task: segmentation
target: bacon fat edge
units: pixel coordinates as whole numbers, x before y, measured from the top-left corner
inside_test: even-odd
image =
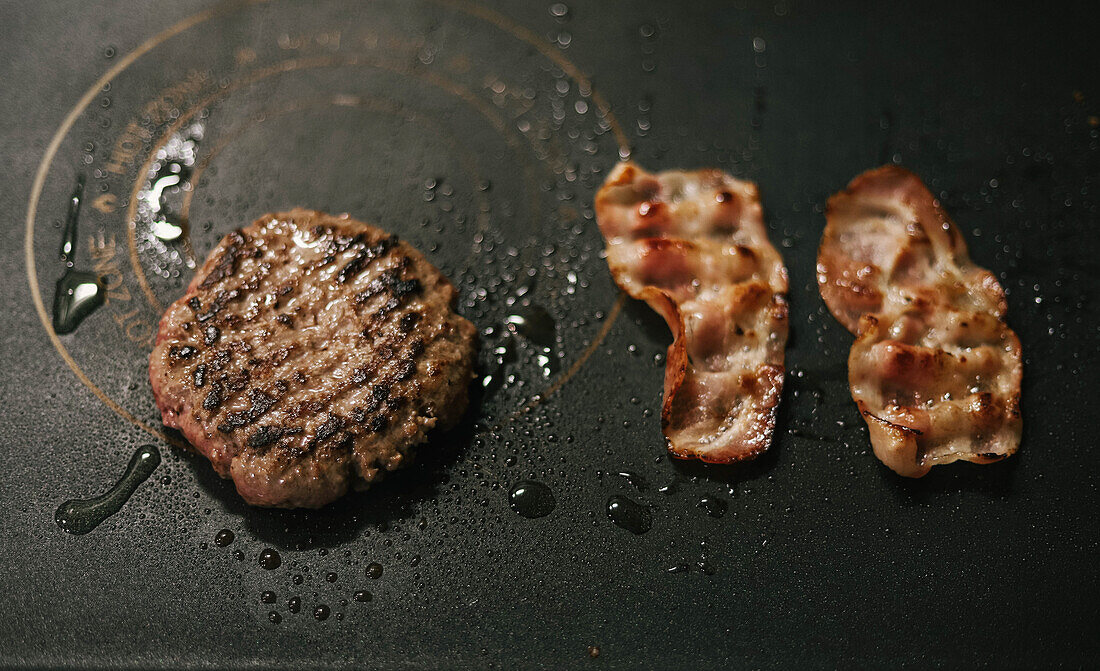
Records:
[[[609,268],[617,284],[633,298],[645,301],[666,320],[674,338],[667,355],[661,423],[671,455],[711,463],[728,463],[753,458],[769,448],[784,379],[784,350],[788,334],[787,273],[780,256],[768,239],[756,185],[738,180],[718,170],[647,172],[631,162],[617,165],[594,200],[599,227],[605,239]]]

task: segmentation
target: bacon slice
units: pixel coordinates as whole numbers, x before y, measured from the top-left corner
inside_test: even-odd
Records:
[[[674,338],[667,355],[662,424],[671,455],[713,463],[729,463],[754,457],[769,448],[784,377],[784,351],[788,331],[787,272],[776,249],[769,243],[756,187],[715,170],[651,174],[630,162],[618,164],[596,196],[595,205],[599,227],[606,241],[608,264],[616,283],[633,298],[644,300],[667,321]]]
[[[918,302],[930,309],[946,306],[1004,316],[1006,308],[1003,290],[992,273],[975,265],[969,258],[965,242],[957,228],[918,177],[903,168],[886,166],[857,175],[845,191],[830,197],[827,212],[828,222],[819,251],[817,269],[820,292],[831,312],[849,330],[856,334],[860,316],[866,313],[895,312]]]
[[[933,466],[960,460],[989,464],[1016,452],[1021,434],[1020,393],[1022,370],[1020,339],[1002,322],[1006,311],[1004,292],[992,273],[972,263],[960,232],[918,177],[900,167],[888,166],[865,172],[829,200],[826,226],[818,256],[817,270],[820,293],[834,316],[857,336],[849,357],[849,379],[854,400],[868,425],[874,453],[885,464],[902,476],[921,477]]]

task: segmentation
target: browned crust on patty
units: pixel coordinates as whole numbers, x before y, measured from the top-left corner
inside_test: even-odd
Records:
[[[179,430],[222,476],[232,478],[243,499],[256,506],[319,507],[403,464],[431,429],[453,426],[465,411],[473,369],[476,328],[453,311],[456,289],[422,254],[393,235],[347,217],[297,209],[266,215],[223,238],[190,283],[187,293],[164,312],[150,361],[150,378],[165,425]]]

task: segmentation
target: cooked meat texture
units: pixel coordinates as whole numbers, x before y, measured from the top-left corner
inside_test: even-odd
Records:
[[[853,398],[867,423],[874,452],[882,462],[901,475],[917,478],[934,466],[960,460],[989,464],[1016,452],[1021,435],[1020,390],[1022,371],[1020,342],[1014,332],[993,314],[945,309],[930,310],[911,309],[896,315],[881,313],[864,315],[849,357],[849,378]]]
[[[859,319],[864,313],[897,312],[917,303],[930,307],[947,306],[1004,316],[1006,304],[1003,290],[992,273],[974,264],[970,259],[961,233],[917,176],[900,167],[886,166],[858,175],[845,190],[828,199],[827,224],[818,253],[817,277],[821,294],[832,314],[851,332],[857,333]]]
[[[1002,322],[1006,309],[1004,293],[992,273],[971,263],[961,233],[917,177],[904,169],[891,166],[865,172],[829,201],[826,227],[818,258],[818,278],[823,298],[836,318],[858,335],[849,356],[849,379],[854,400],[868,425],[875,455],[901,476],[921,477],[933,466],[960,460],[989,464],[1016,452],[1021,435],[1020,390],[1022,373],[1021,348],[1017,335]]]
[[[477,329],[451,309],[457,292],[451,283],[416,250],[392,235],[347,217],[297,209],[265,216],[225,237],[209,256],[184,295],[164,313],[150,361],[150,380],[165,425],[179,429],[222,477],[232,478],[240,495],[251,505],[318,508],[404,464],[431,429],[452,427],[467,408]]]
[[[671,455],[714,463],[727,463],[752,458],[769,448],[784,377],[784,350],[788,332],[787,274],[781,258],[768,239],[756,186],[715,170],[651,174],[630,162],[618,164],[596,196],[596,215],[605,240],[610,270],[617,284],[633,298],[644,300],[665,319],[675,338],[667,354],[662,423]]]

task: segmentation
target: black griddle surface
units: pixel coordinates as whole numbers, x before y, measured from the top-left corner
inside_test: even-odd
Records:
[[[2,3],[0,27],[0,154],[5,162],[0,237],[5,293],[0,372],[0,587],[0,665],[15,667],[393,668],[1088,667],[1100,664],[1097,402],[1100,145],[1100,44],[1090,32],[1091,5],[985,11],[964,3],[690,3],[553,3],[348,2],[228,4],[178,0],[172,3]],[[539,305],[556,323],[551,365],[543,372],[537,343],[518,348],[503,389],[477,395],[469,420],[375,490],[314,513],[250,510],[206,463],[140,428],[160,429],[144,370],[155,303],[178,297],[190,274],[179,246],[158,247],[140,220],[130,261],[127,208],[141,189],[150,151],[197,131],[188,216],[191,243],[200,259],[226,231],[263,213],[297,205],[350,213],[410,239],[460,285],[463,312],[486,330],[481,365],[491,371],[511,298]],[[1010,294],[1008,319],[1024,346],[1024,439],[1018,455],[998,465],[939,467],[921,481],[898,478],[874,459],[845,381],[850,335],[827,313],[815,288],[814,263],[826,199],[862,170],[896,160],[919,174],[958,222],[978,263],[995,271]],[[768,227],[792,276],[789,375],[772,450],[745,467],[705,468],[666,458],[658,418],[667,330],[644,305],[620,301],[602,258],[590,200],[625,143],[649,170],[717,166],[760,184]],[[89,180],[79,231],[78,263],[116,273],[125,290],[59,342],[91,384],[134,420],[122,418],[77,378],[39,321],[31,285],[48,307],[61,267],[56,258],[66,206],[79,172]],[[164,461],[122,509],[86,536],[69,535],[53,523],[60,502],[102,493],[120,477],[135,449],[157,444]],[[529,520],[509,508],[508,491],[526,479],[549,485],[557,504],[549,515]],[[652,529],[640,536],[612,524],[605,511],[611,496],[625,496],[652,509]],[[25,217],[46,154],[29,253],[36,270],[27,280]],[[53,148],[54,136],[85,92],[91,96]],[[258,559],[269,548],[281,554],[280,567],[265,571]],[[707,515],[706,495],[729,504],[722,516]],[[166,199],[170,215],[184,206],[181,192]],[[227,547],[213,542],[223,528],[236,536]],[[116,65],[109,88],[92,86]]]

